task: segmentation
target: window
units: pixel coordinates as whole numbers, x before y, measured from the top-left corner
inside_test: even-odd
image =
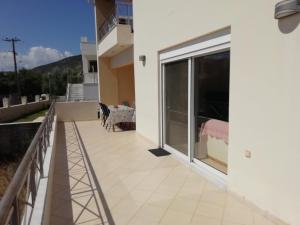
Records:
[[[229,64],[230,56],[229,51],[225,51],[227,52],[223,52],[200,57],[195,58],[195,104],[197,111],[197,115],[203,116],[228,122],[228,114],[229,92]]]
[[[89,61],[89,70],[90,74],[92,72],[97,72],[97,61],[96,60],[93,60]]]

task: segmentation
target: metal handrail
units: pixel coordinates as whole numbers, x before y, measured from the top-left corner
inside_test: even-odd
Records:
[[[16,172],[5,192],[3,197],[0,201],[0,225],[4,225],[9,224],[14,225],[29,224],[35,202],[40,179],[44,177],[43,166],[47,148],[50,143],[50,135],[55,113],[54,103],[52,103],[46,115],[44,120],[40,126],[18,167]],[[27,206],[31,206],[31,211],[27,213]]]
[[[117,3],[116,3],[112,10],[108,15],[108,16],[104,22],[99,26],[98,39],[100,41],[112,30],[119,24],[126,24],[131,26],[131,30],[133,33],[133,21],[131,13],[129,13],[129,8],[132,12],[132,5],[131,3],[119,2]],[[119,12],[120,7],[123,7],[121,6],[125,7],[127,12],[123,15]]]

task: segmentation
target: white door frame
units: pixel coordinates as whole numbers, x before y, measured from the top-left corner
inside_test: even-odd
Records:
[[[165,92],[165,64],[161,64],[160,68],[161,73],[160,78],[160,84],[161,82],[160,89],[160,116],[160,139],[160,146],[164,148],[166,150],[180,158],[186,161],[190,161],[188,160],[190,157],[190,151],[188,151],[188,156],[177,150],[171,146],[167,144],[166,143],[166,139],[165,130],[166,126],[165,111],[165,101],[166,97]],[[188,74],[191,67],[190,64],[191,59],[188,59]],[[190,125],[188,125],[188,130],[190,129]],[[188,110],[188,114],[189,116],[189,112]],[[190,143],[188,143],[188,147],[189,145]],[[187,140],[190,142],[189,139]]]
[[[159,132],[160,136],[159,138],[160,146],[165,148],[169,152],[186,161],[192,163],[195,168],[204,173],[216,179],[221,183],[226,184],[227,176],[221,172],[194,158],[195,129],[194,102],[194,87],[193,83],[194,79],[194,58],[197,57],[209,54],[226,51],[226,50],[230,49],[231,34],[228,34],[199,43],[195,44],[171,51],[161,53],[159,57],[160,61],[160,72],[159,79],[160,83],[159,100],[159,106],[160,121]],[[165,139],[165,70],[165,63],[177,61],[183,59],[188,59],[188,156],[167,145]]]

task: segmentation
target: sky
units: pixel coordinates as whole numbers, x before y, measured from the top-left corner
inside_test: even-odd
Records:
[[[19,53],[17,59],[19,68],[31,68],[56,61],[69,56],[80,54],[80,37],[84,36],[88,37],[88,41],[95,42],[95,27],[93,6],[86,0],[0,0],[0,71],[7,71],[13,69],[13,60],[11,50],[11,43],[2,41],[3,38],[10,37],[17,37],[23,41],[16,43],[16,51]]]

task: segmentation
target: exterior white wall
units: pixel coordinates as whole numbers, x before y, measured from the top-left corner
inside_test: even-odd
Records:
[[[94,56],[96,55],[96,45],[95,43],[85,42],[81,42],[80,49],[81,47],[81,52],[83,55]]]
[[[150,1],[143,0],[139,1],[135,0],[133,3],[134,23],[134,53],[136,97],[137,117],[137,130],[143,135],[158,143],[159,139],[159,131],[158,127],[159,121],[159,110],[158,106],[159,98],[159,74],[158,57],[159,51],[212,32],[230,26],[230,22],[233,17],[231,10],[233,3],[232,1],[221,2],[216,0],[208,1],[191,0],[187,5],[178,0]],[[140,55],[146,55],[146,62],[145,67],[138,59]],[[190,24],[197,24],[198,26],[193,26]],[[202,3],[206,3],[204,8]],[[202,24],[200,21],[206,21]],[[152,15],[155,11],[155,16]]]
[[[234,20],[232,27],[232,43],[230,105],[229,185],[232,190],[243,195],[291,224],[300,224],[300,193],[300,181],[299,176],[300,144],[296,136],[300,121],[299,117],[300,105],[298,98],[300,91],[299,86],[300,82],[298,61],[300,50],[300,14],[280,21],[273,19],[275,1],[249,1],[239,5],[240,11],[236,12],[238,20]],[[245,149],[252,151],[253,158],[249,160],[243,157]],[[260,10],[256,10],[255,17],[252,12],[256,9],[258,4]]]
[[[83,86],[83,91],[84,99],[85,101],[96,100],[98,101],[98,84],[86,83]]]
[[[96,44],[92,43],[85,42],[81,42],[80,45],[81,52],[82,58],[82,64],[84,79],[84,83],[98,83],[98,78],[97,73],[93,73],[89,72],[89,61],[92,60],[97,60],[97,53]]]
[[[297,137],[300,123],[299,115],[300,111],[300,103],[298,99],[300,95],[299,61],[300,43],[300,14],[279,21],[274,19],[274,5],[279,1],[273,0],[260,1],[262,0],[243,1],[191,0],[187,2],[176,0],[153,1],[141,0],[134,0],[134,52],[137,122],[137,131],[153,141],[159,143],[159,65],[158,56],[160,51],[176,45],[208,34],[227,27],[231,27],[231,61],[230,84],[230,113],[229,162],[228,183],[229,189],[239,194],[292,225],[300,224],[300,193],[299,165],[300,159],[300,144]],[[141,55],[146,55],[146,62],[145,66],[137,59]],[[244,157],[245,150],[249,150],[253,153],[250,159]]]
[[[97,85],[98,81],[98,74],[96,73],[88,73],[84,74],[84,83],[96,83]]]

